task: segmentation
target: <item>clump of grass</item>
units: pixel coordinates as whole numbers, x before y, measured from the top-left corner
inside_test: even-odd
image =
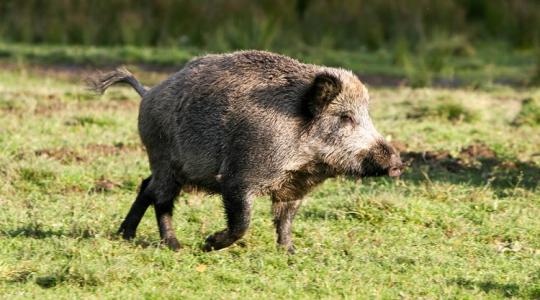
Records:
[[[20,110],[24,107],[23,106],[21,103],[21,101],[17,101],[14,99],[9,99],[2,97],[0,97],[0,110],[7,111],[15,111]]]
[[[452,78],[454,75],[456,66],[452,62],[457,58],[461,58],[465,57],[469,58],[475,55],[475,49],[464,35],[457,35],[451,36],[441,33],[437,33],[429,40],[420,46],[419,55],[428,69],[438,77],[443,77]]]
[[[33,184],[37,186],[44,187],[49,183],[55,179],[56,175],[54,172],[48,170],[35,168],[26,167],[19,169],[20,177],[23,181]]]
[[[94,100],[96,99],[95,95],[91,93],[85,92],[79,92],[67,91],[69,92],[65,92],[64,95],[65,97],[71,99],[75,99],[79,101]]]
[[[25,283],[29,281],[32,277],[35,272],[35,268],[31,266],[24,264],[22,266],[17,268],[17,269],[12,270],[8,269],[3,272],[2,272],[0,276],[2,277],[4,281],[11,283]]]
[[[115,124],[114,120],[107,118],[98,118],[91,116],[77,116],[70,120],[66,121],[66,125],[73,126],[79,125],[82,126],[95,125],[100,127],[111,126],[115,125]]]
[[[468,57],[473,56],[476,52],[475,48],[465,36],[461,35],[457,35],[449,36],[445,34],[439,33],[434,35],[434,36],[430,42],[426,44],[426,50],[431,54],[446,55],[458,57]]]
[[[461,103],[455,102],[446,103],[440,104],[435,107],[435,114],[439,117],[454,122],[459,121],[463,121],[468,123],[474,121],[478,119],[478,115],[474,112],[469,109],[465,108]]]
[[[458,123],[464,122],[469,123],[479,120],[479,113],[466,107],[461,103],[455,100],[449,99],[441,103],[435,104],[421,104],[415,107],[407,114],[407,118],[414,119],[419,119],[434,118],[443,119],[451,122]]]
[[[47,275],[36,277],[35,282],[38,285],[43,288],[51,288],[56,286],[60,284],[69,284],[74,285],[79,287],[83,287],[88,286],[93,287],[101,285],[102,283],[101,279],[96,276],[92,271],[84,270],[80,270],[79,268],[66,266],[60,270],[54,273]]]
[[[262,20],[249,19],[241,21],[236,20],[228,23],[221,27],[206,41],[209,48],[215,51],[228,51],[236,49],[246,49],[251,48],[264,49],[268,49],[273,45],[280,30],[276,22],[272,19],[265,18]]]
[[[344,202],[340,210],[342,212],[346,215],[355,219],[361,222],[365,222],[371,224],[378,224],[390,219],[404,219],[401,215],[401,208],[398,202],[392,194],[388,193],[383,193],[377,196],[369,195],[362,195],[349,200],[349,201]]]
[[[398,41],[394,48],[394,63],[403,68],[406,77],[409,85],[414,88],[421,87],[430,86],[434,79],[445,77],[453,77],[455,72],[455,67],[452,61],[457,57],[473,57],[476,51],[469,41],[463,36],[459,35],[455,36],[440,33],[434,35],[428,40],[411,46],[408,41],[402,40]]]
[[[513,125],[518,126],[527,125],[532,126],[536,126],[540,125],[540,100],[533,98],[527,98],[522,101],[522,106],[520,111],[512,123]]]
[[[415,88],[429,86],[431,85],[433,77],[432,73],[426,64],[425,60],[421,58],[414,58],[414,55],[410,52],[410,47],[407,41],[401,40],[396,43],[394,50],[394,64],[402,68],[404,72],[407,79],[408,85]]]
[[[406,77],[409,85],[414,88],[418,88],[430,86],[432,85],[434,74],[427,64],[424,59],[420,59],[414,62],[410,59],[406,59],[406,62],[404,66]]]

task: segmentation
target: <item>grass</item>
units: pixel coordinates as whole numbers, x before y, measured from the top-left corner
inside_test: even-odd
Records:
[[[522,101],[522,105],[521,109],[519,113],[514,120],[514,124],[518,125],[522,125],[527,124],[527,125],[536,126],[540,125],[540,100],[532,98],[527,98]]]
[[[178,201],[174,219],[177,235],[186,247],[181,252],[174,253],[160,246],[153,212],[149,211],[142,222],[136,240],[132,242],[121,241],[115,233],[133,200],[140,180],[148,175],[148,166],[136,132],[138,95],[127,88],[113,88],[102,98],[92,96],[83,90],[75,72],[67,74],[20,67],[0,70],[0,194],[0,294],[7,299],[26,298],[52,299],[65,298],[223,298],[328,298],[407,298],[466,298],[471,299],[540,298],[540,165],[538,128],[528,125],[514,126],[512,122],[521,109],[521,99],[540,96],[540,88],[517,89],[495,85],[484,89],[372,88],[372,113],[375,124],[391,141],[404,143],[403,156],[414,157],[423,152],[436,153],[435,158],[416,159],[400,180],[368,179],[360,183],[341,178],[328,181],[309,194],[294,226],[297,255],[289,256],[276,249],[268,198],[256,200],[251,230],[242,242],[224,251],[204,253],[200,249],[205,236],[225,226],[219,197],[200,194],[183,194]],[[458,115],[472,113],[474,121],[448,118],[446,114],[428,114],[411,119],[406,115],[418,107],[431,107],[432,103],[449,103],[460,108]],[[469,155],[462,148],[484,143],[495,155]],[[155,82],[166,75],[139,71],[137,75]],[[448,168],[448,163],[458,164],[456,168]]]
[[[419,46],[415,53],[410,51],[408,46],[396,47],[392,50],[367,51],[335,50],[324,48],[302,47],[278,51],[306,62],[347,68],[376,83],[382,80],[418,87],[434,85],[443,86],[489,86],[494,84],[526,85],[533,82],[535,77],[537,56],[533,49],[527,50],[514,50],[503,44],[494,42],[486,44],[472,45],[461,39],[443,37]],[[205,54],[202,50],[188,47],[168,48],[137,47],[131,46],[99,47],[14,44],[0,43],[0,61],[16,62],[20,65],[35,63],[70,67],[77,66],[96,66],[101,67],[122,64],[140,65],[147,69],[165,69],[169,71],[177,69],[195,55]]]
[[[462,102],[455,99],[449,98],[446,96],[441,96],[436,99],[432,99],[429,101],[423,101],[414,105],[407,114],[407,118],[414,119],[422,119],[431,118],[454,122],[473,122],[479,119],[479,112],[472,108],[466,107]]]

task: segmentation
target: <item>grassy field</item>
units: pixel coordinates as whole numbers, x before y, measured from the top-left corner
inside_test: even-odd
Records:
[[[540,142],[538,110],[521,108],[540,99],[540,89],[521,89],[491,85],[465,89],[372,88],[372,113],[376,127],[399,147],[410,166],[400,181],[383,178],[354,182],[342,178],[328,181],[308,195],[294,226],[297,254],[290,256],[276,250],[269,199],[257,199],[251,229],[241,243],[223,251],[204,253],[200,249],[205,237],[225,225],[219,197],[200,194],[181,194],[174,219],[178,237],[186,247],[176,254],[160,246],[153,211],[145,215],[134,242],[121,241],[115,233],[133,200],[140,180],[148,175],[148,164],[135,129],[139,99],[133,91],[123,87],[113,88],[103,97],[97,97],[85,91],[81,82],[82,73],[11,64],[0,69],[0,169],[3,179],[0,184],[0,297],[6,299],[113,298],[248,299],[379,298],[383,299],[448,298],[523,298],[540,299]],[[149,85],[164,78],[167,74],[138,70],[137,75]]]
[[[346,68],[352,70],[370,82],[396,85],[405,84],[419,87],[424,86],[459,86],[473,87],[500,84],[525,86],[533,82],[535,76],[540,76],[540,58],[534,49],[524,50],[513,49],[503,43],[495,43],[472,45],[459,39],[441,39],[425,44],[416,53],[411,52],[405,47],[398,47],[373,51],[361,50],[357,51],[307,47],[303,48],[292,48],[281,52],[306,62]],[[108,67],[122,63],[133,64],[147,70],[162,70],[173,71],[179,68],[195,55],[202,55],[208,51],[187,47],[175,47],[165,48],[122,46],[112,47],[87,47],[83,46],[10,44],[0,43],[0,61],[22,65],[34,63],[70,68],[77,67]]]

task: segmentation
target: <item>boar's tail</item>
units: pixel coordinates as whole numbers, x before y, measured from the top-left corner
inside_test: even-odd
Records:
[[[88,78],[87,82],[89,89],[94,91],[99,94],[103,94],[107,88],[114,84],[119,83],[127,83],[131,85],[137,92],[142,98],[147,91],[147,89],[135,78],[133,74],[128,71],[125,67],[120,67],[115,70],[111,72],[100,74],[94,77]]]

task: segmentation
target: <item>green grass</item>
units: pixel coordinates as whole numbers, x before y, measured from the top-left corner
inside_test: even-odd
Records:
[[[522,105],[521,109],[519,113],[514,120],[514,124],[519,126],[524,124],[532,126],[536,126],[540,125],[540,100],[533,98],[527,98],[522,101]]]
[[[223,251],[204,253],[200,249],[205,237],[225,225],[219,197],[185,193],[179,199],[174,218],[176,231],[185,248],[176,254],[160,246],[153,211],[145,215],[134,242],[121,241],[115,233],[133,200],[140,180],[148,175],[148,165],[136,131],[138,95],[127,88],[113,88],[102,98],[89,96],[75,76],[32,69],[16,68],[0,70],[0,201],[0,295],[5,299],[28,298],[48,299],[69,298],[166,298],[211,299],[366,298],[452,298],[463,299],[540,298],[540,147],[540,136],[536,127],[511,125],[525,97],[540,97],[540,89],[517,89],[495,86],[483,89],[446,89],[372,88],[372,114],[376,125],[389,139],[407,144],[405,152],[446,151],[454,158],[461,157],[457,171],[447,171],[444,160],[414,163],[400,180],[366,179],[362,183],[341,179],[329,180],[307,196],[293,228],[298,254],[290,256],[276,250],[268,198],[256,200],[251,230],[241,242]],[[445,114],[423,115],[411,120],[407,114],[415,108],[448,101],[459,104],[459,115],[473,112],[475,121],[447,118]],[[465,157],[462,148],[480,142],[484,143],[497,154],[490,158]],[[165,75],[136,72],[142,78],[162,79]]]
[[[471,108],[467,108],[461,101],[443,96],[437,99],[433,99],[430,101],[424,101],[413,106],[406,116],[411,119],[422,119],[431,118],[454,122],[473,122],[479,120],[479,112]]]
[[[293,48],[278,51],[306,62],[346,68],[366,77],[382,77],[382,81],[400,82],[417,87],[435,85],[454,85],[478,87],[489,86],[495,83],[525,85],[533,82],[535,77],[537,56],[533,49],[527,50],[516,50],[500,43],[479,44],[475,47],[459,39],[442,38],[421,45],[414,54],[405,46],[390,50],[368,51],[334,50],[322,47],[318,48],[308,47]],[[0,60],[11,62],[15,61],[22,65],[35,63],[53,65],[59,64],[66,67],[81,66],[108,66],[122,64],[143,65],[144,67],[174,69],[184,64],[195,55],[206,54],[203,50],[188,47],[168,48],[137,47],[131,46],[103,47],[65,46],[14,44],[0,43]]]

